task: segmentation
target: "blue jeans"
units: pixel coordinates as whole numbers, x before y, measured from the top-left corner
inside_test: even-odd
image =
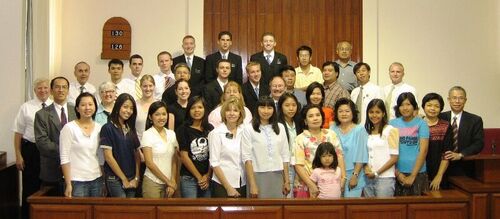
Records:
[[[211,198],[211,194],[210,185],[206,190],[202,190],[198,185],[197,179],[196,178],[191,176],[184,175],[179,177],[181,182],[180,186],[181,190],[181,197],[186,198]]]
[[[106,179],[106,183],[108,191],[110,197],[121,197],[126,198],[124,197],[131,198],[136,197],[136,188],[128,189],[124,189],[123,186],[122,181],[116,176],[107,176]]]
[[[72,187],[72,196],[75,197],[101,197],[102,191],[102,186],[103,178],[99,177],[94,180],[90,181],[71,181]]]
[[[385,178],[377,178],[371,179],[367,178],[366,181],[366,185],[363,191],[364,196],[367,197],[392,197],[394,196],[395,186],[395,178],[393,177],[389,177]]]

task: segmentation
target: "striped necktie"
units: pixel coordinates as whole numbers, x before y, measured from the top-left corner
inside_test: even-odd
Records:
[[[455,116],[454,115],[452,125],[453,143],[454,151],[457,152],[458,152],[458,134],[457,117]]]
[[[141,99],[142,97],[142,91],[140,87],[140,80],[138,77],[135,81],[135,89],[136,97],[137,99]]]

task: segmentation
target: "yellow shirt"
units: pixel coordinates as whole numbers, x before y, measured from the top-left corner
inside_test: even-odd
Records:
[[[295,68],[296,74],[295,88],[301,89],[305,90],[312,82],[320,82],[318,83],[323,84],[324,80],[323,81],[322,73],[320,69],[311,65],[308,74],[304,73],[300,67]]]

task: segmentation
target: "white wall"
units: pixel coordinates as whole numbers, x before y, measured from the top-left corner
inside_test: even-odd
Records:
[[[438,92],[446,99],[448,89],[454,85],[464,86],[468,93],[468,101],[466,105],[466,110],[483,116],[484,127],[500,127],[500,87],[497,82],[500,75],[500,3],[496,0],[484,0],[480,1],[462,0],[446,0],[434,1],[430,0],[408,1],[386,0],[364,0],[363,16],[363,27],[364,61],[372,65],[372,77],[382,85],[389,84],[388,67],[393,61],[402,62],[405,66],[405,81],[417,88],[419,99],[429,92]],[[449,109],[447,103],[445,109]]]
[[[2,92],[0,92],[0,97],[2,105],[0,108],[0,151],[7,151],[8,159],[8,163],[15,160],[13,144],[13,133],[11,130],[14,118],[20,106],[24,101],[24,61],[23,52],[24,46],[23,19],[22,15],[23,11],[23,1],[0,0],[0,25],[3,29],[0,32],[0,60],[2,60],[0,67],[0,77],[4,80],[2,84]]]
[[[187,34],[193,34],[197,40],[197,54],[202,55],[203,42],[202,38],[203,30],[203,1],[199,0],[182,1],[168,0],[152,0],[144,2],[139,2],[135,0],[103,1],[95,0],[66,0],[60,2],[61,15],[62,19],[60,29],[62,30],[61,37],[61,58],[58,62],[55,74],[61,74],[74,81],[73,68],[76,63],[83,60],[91,64],[91,83],[97,86],[102,82],[110,80],[107,71],[107,60],[101,60],[100,56],[102,48],[102,28],[107,19],[114,17],[123,17],[129,21],[132,29],[132,49],[131,54],[138,53],[144,57],[144,73],[153,74],[159,72],[157,65],[156,56],[159,52],[165,50],[171,52],[175,56],[182,53],[181,45],[183,36]],[[124,77],[130,75],[130,70],[126,61]]]

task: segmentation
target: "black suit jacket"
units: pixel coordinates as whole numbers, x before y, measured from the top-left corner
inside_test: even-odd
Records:
[[[480,153],[483,148],[484,144],[484,139],[483,122],[481,117],[467,112],[463,111],[458,129],[458,152],[462,153],[464,156],[468,156],[473,155]],[[474,163],[470,161],[459,160],[459,161],[450,162],[448,170],[449,175],[465,175],[473,177],[474,175]],[[444,120],[449,121],[452,125],[451,111],[447,111],[440,114],[440,118]]]
[[[207,104],[207,112],[209,113],[214,109],[215,109],[220,102],[221,96],[223,95],[223,91],[219,84],[217,80],[214,80],[210,82],[203,88],[202,94]]]
[[[262,81],[259,85],[259,97],[256,96],[254,89],[250,81],[247,82],[242,85],[242,90],[245,103],[246,107],[252,112],[252,114],[256,113],[257,109],[258,99],[262,96],[269,96],[270,92],[268,86],[263,84]]]
[[[231,62],[231,72],[229,76],[229,80],[237,82],[241,86],[243,81],[242,70],[242,57],[233,53],[229,52],[227,59]],[[222,57],[219,51],[216,52],[212,54],[211,54],[206,57],[206,65],[205,69],[206,73],[205,72],[206,79],[205,79],[207,83],[213,81],[217,78],[217,74],[216,70],[217,66],[217,63]]]
[[[260,52],[252,55],[250,59],[250,61],[254,61],[260,63],[261,67],[262,75],[262,82],[266,85],[268,85],[270,80],[275,76],[281,74],[281,70],[284,66],[288,65],[287,58],[286,56],[282,54],[275,51],[274,53],[274,57],[270,65],[269,63],[268,63],[265,56],[264,57],[264,52]]]
[[[34,130],[35,131],[36,145],[40,153],[40,180],[47,182],[59,182],[62,178],[62,172],[60,166],[59,141],[60,132],[62,128],[59,116],[53,103],[47,107],[39,110],[35,115]],[[74,110],[74,106],[68,103],[67,106],[68,122],[69,122],[77,118]]]
[[[192,96],[194,96],[201,95],[202,85],[203,87],[206,83],[205,78],[205,60],[202,58],[197,56],[193,56],[193,58],[192,65],[190,70],[191,76],[189,82],[189,83],[191,87],[191,92]],[[173,67],[180,63],[186,63],[187,65],[187,59],[186,61],[185,57],[183,53],[182,55],[178,56],[173,59]]]

